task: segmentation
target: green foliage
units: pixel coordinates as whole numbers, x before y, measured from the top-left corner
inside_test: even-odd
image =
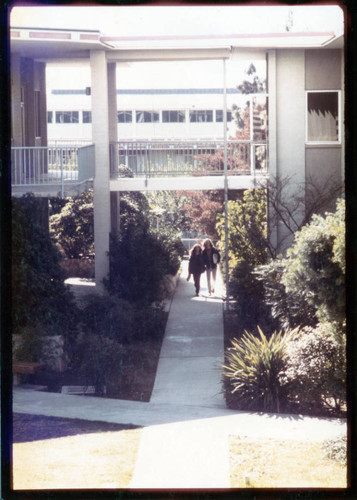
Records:
[[[256,190],[251,189],[244,191],[243,200],[231,201],[228,202],[228,226],[229,230],[228,239],[230,264],[233,268],[240,262],[244,261],[252,266],[266,263],[268,257],[267,250],[268,246],[267,241],[267,200],[265,190],[260,189]],[[221,241],[225,242],[225,219],[223,214],[217,217],[217,228]]]
[[[289,398],[298,405],[301,411],[319,415],[332,413],[338,415],[346,401],[346,370],[345,335],[339,328],[338,324],[325,323],[318,325],[314,328],[304,328],[295,340],[289,344],[287,352],[288,356],[285,376],[290,388]]]
[[[327,213],[325,217],[315,214],[310,222],[295,234],[294,245],[287,251],[288,259],[282,281],[288,291],[299,291],[303,286],[306,291],[306,299],[310,305],[316,309],[316,314],[320,321],[338,321],[341,325],[345,317],[345,222],[344,218],[345,206],[344,200],[338,200],[336,213]]]
[[[110,254],[110,277],[105,283],[109,292],[123,299],[136,303],[145,302],[152,303],[162,299],[162,289],[161,285],[163,277],[167,274],[176,274],[180,266],[181,258],[184,254],[185,248],[177,234],[170,228],[155,230],[150,229],[150,223],[148,214],[150,209],[146,197],[139,193],[132,195],[126,195],[122,197],[120,205],[120,236],[111,235]]]
[[[63,272],[59,264],[60,257],[47,232],[36,219],[36,214],[38,207],[38,202],[33,195],[26,195],[20,199],[13,199],[12,206],[12,321],[14,333],[22,333],[27,330],[32,330],[44,335],[62,334],[69,336],[75,333],[77,321],[77,310],[71,294],[65,285]]]
[[[171,191],[153,191],[145,193],[148,201],[150,209],[148,215],[151,227],[160,230],[170,228],[177,233],[191,229],[192,218],[187,214],[187,197],[182,193]]]
[[[244,261],[238,263],[232,271],[230,279],[230,291],[235,300],[234,307],[238,315],[238,319],[239,323],[238,327],[240,332],[246,330],[255,331],[258,324],[267,332],[273,332],[278,326],[271,313],[270,307],[266,304],[263,283],[259,280],[254,272],[254,267]]]
[[[120,377],[120,368],[122,364],[124,351],[122,346],[115,340],[102,335],[94,334],[89,333],[81,337],[78,343],[74,359],[80,375],[86,386],[94,385],[97,394],[102,394],[104,391],[104,387],[107,386],[114,374]]]
[[[161,331],[165,315],[161,307],[154,307],[145,303],[134,304],[115,296],[95,296],[87,298],[87,303],[83,311],[82,321],[86,331],[92,332],[98,335],[103,335],[122,344],[127,344],[132,343],[150,338],[157,338]]]
[[[232,347],[227,349],[223,375],[230,380],[232,396],[231,405],[238,409],[261,411],[280,412],[287,406],[288,385],[283,380],[286,362],[286,351],[288,343],[297,335],[297,330],[292,330],[285,333],[275,331],[269,340],[258,326],[259,338],[247,331],[240,340],[234,339],[232,343]]]
[[[50,232],[55,241],[59,243],[68,258],[78,258],[82,255],[87,255],[93,252],[94,248],[93,225],[93,191],[88,191],[78,196],[71,198],[62,209],[60,212],[55,214],[50,217]]]
[[[286,261],[282,259],[271,260],[268,264],[255,267],[253,274],[256,279],[262,284],[264,291],[261,293],[260,298],[270,310],[272,316],[278,323],[277,328],[286,329],[305,326],[315,326],[317,321],[315,308],[307,302],[307,294],[304,285],[293,291],[287,291],[282,281],[283,276],[286,268]]]
[[[253,93],[266,92],[266,81],[258,76],[255,65],[251,63],[246,73],[250,78],[250,80],[244,80],[242,84],[237,87],[240,92],[244,94],[249,94]]]

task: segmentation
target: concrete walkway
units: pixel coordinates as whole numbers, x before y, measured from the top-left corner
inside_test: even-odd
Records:
[[[229,488],[228,440],[230,435],[318,441],[334,437],[346,432],[346,422],[338,419],[323,419],[286,415],[264,414],[241,412],[226,409],[221,389],[221,369],[223,358],[223,305],[220,297],[221,289],[219,285],[215,296],[209,297],[206,288],[206,277],[202,276],[202,288],[200,297],[195,297],[193,282],[186,283],[187,262],[184,262],[183,270],[172,302],[159,362],[155,383],[150,403],[146,403],[32,391],[20,388],[14,390],[13,412],[140,425],[144,427],[142,433],[136,465],[131,484],[131,489]]]

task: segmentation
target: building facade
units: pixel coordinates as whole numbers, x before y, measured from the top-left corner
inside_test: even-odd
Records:
[[[68,195],[85,189],[93,183],[94,195],[95,277],[98,288],[108,273],[109,234],[118,223],[118,193],[123,190],[194,189],[241,189],[264,186],[264,180],[287,176],[291,177],[296,185],[305,185],[310,179],[321,184],[332,178],[343,183],[344,151],[344,90],[343,37],[330,33],[292,33],[250,36],[232,35],[216,37],[162,37],[156,40],[130,40],[103,36],[97,31],[20,29],[13,27],[11,31],[12,141],[12,180],[14,197],[29,190],[40,196]],[[185,104],[175,107],[175,95],[168,94],[171,101],[149,108],[132,92],[125,95],[120,90],[120,68],[122,64],[153,61],[184,61],[217,60],[222,62],[222,81],[228,61],[253,59],[262,53],[266,61],[267,88],[264,96],[268,126],[265,139],[254,140],[254,132],[265,127],[256,123],[253,112],[249,139],[241,139],[240,145],[249,140],[248,161],[241,167],[227,169],[231,148],[229,135],[231,96],[229,88],[221,87],[209,106],[203,101],[194,109]],[[124,146],[129,144],[137,157],[144,152],[149,159],[160,146],[146,143],[161,140],[165,159],[171,146],[176,152],[186,140],[192,141],[184,154],[197,160],[197,155],[186,151],[194,148],[193,137],[211,141],[206,150],[216,150],[217,144],[225,153],[225,169],[197,169],[193,160],[184,172],[163,170],[159,176],[146,168],[137,170],[135,178],[120,178],[115,173],[115,167],[130,156]],[[91,77],[86,94],[74,95],[76,102],[56,108],[46,95],[46,65],[64,62],[86,67]],[[59,126],[75,128],[74,140],[87,139],[91,142],[57,148],[49,145],[48,139],[59,140],[55,133]],[[277,243],[285,241],[284,228],[277,226],[271,234]],[[145,148],[136,145],[145,142]]]

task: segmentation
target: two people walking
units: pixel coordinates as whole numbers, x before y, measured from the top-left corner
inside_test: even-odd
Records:
[[[190,253],[189,265],[187,281],[190,280],[191,275],[193,275],[195,289],[197,297],[199,295],[201,274],[206,271],[208,291],[210,296],[215,290],[217,267],[220,261],[220,253],[214,246],[210,239],[206,239],[203,243],[202,247],[198,244],[194,245]]]

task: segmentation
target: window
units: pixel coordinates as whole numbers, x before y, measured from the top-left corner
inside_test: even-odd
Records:
[[[79,123],[79,112],[77,111],[56,111],[56,123]]]
[[[34,104],[35,124],[35,136],[37,137],[41,137],[41,122],[40,117],[41,119],[40,106],[40,91],[35,91],[34,94]]]
[[[47,123],[53,123],[53,113],[52,111],[48,111],[47,114]]]
[[[146,111],[136,111],[136,122],[139,123],[159,122],[159,114],[158,112]]]
[[[211,110],[192,110],[194,111],[190,111],[190,122],[213,122],[213,111]]]
[[[168,111],[163,111],[162,114],[162,120],[164,123],[179,122],[181,123],[186,121],[185,116],[185,111],[175,110],[170,110]]]
[[[336,91],[328,91],[324,92],[307,92],[307,142],[331,142],[339,140],[339,93]]]
[[[267,141],[267,130],[268,126],[267,113],[267,97],[264,95],[260,95],[258,96],[252,97],[252,110],[253,114],[252,118],[253,124],[253,141]]]
[[[83,123],[92,123],[92,118],[91,111],[83,111],[82,113]]]
[[[216,122],[223,122],[223,110],[216,110]],[[228,122],[232,121],[232,113],[231,111],[227,111],[227,122]]]
[[[117,115],[118,117],[118,123],[131,123],[132,121],[132,111],[118,111]]]

